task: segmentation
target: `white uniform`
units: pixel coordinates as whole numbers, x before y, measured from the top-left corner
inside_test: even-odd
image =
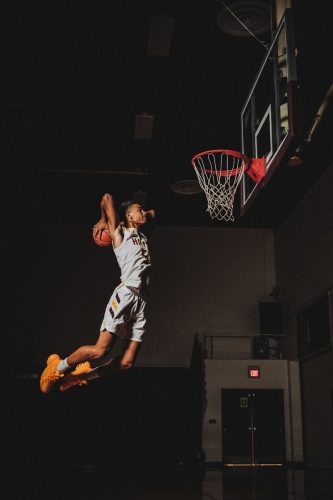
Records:
[[[123,241],[114,251],[121,270],[121,283],[114,291],[107,306],[101,327],[101,331],[105,329],[111,333],[115,333],[123,337],[130,335],[130,340],[141,342],[146,320],[144,312],[147,300],[149,295],[148,290],[149,278],[151,267],[150,257],[147,243],[147,239],[144,234],[133,228],[123,228]]]

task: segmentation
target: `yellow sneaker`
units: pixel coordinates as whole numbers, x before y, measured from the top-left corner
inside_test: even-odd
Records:
[[[74,386],[78,385],[82,386],[88,384],[88,381],[83,376],[88,373],[93,370],[92,369],[89,361],[77,364],[75,370],[67,374],[64,378],[59,388],[62,392]]]
[[[46,393],[50,392],[55,382],[56,382],[65,375],[56,370],[57,366],[61,360],[58,354],[53,354],[48,357],[47,361],[47,365],[41,375],[40,380],[40,386],[41,392]]]

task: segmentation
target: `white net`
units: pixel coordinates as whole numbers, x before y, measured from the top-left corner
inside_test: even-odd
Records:
[[[235,195],[246,165],[246,160],[242,157],[237,157],[232,155],[225,151],[209,151],[193,158],[192,163],[197,175],[200,186],[205,193],[208,205],[207,210],[212,218],[228,221],[234,221],[233,208]]]

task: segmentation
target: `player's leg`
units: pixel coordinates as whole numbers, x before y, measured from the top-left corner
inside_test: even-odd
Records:
[[[101,359],[108,353],[110,349],[113,345],[115,340],[115,335],[110,332],[106,330],[100,331],[99,337],[95,345],[86,345],[80,347],[69,356],[67,358],[67,363],[70,368],[84,361],[95,360]]]
[[[74,366],[83,362],[87,363],[86,367],[90,369],[89,360],[102,359],[112,346],[115,338],[114,333],[119,322],[124,323],[123,317],[127,315],[126,311],[130,308],[130,292],[123,287],[117,287],[114,291],[107,305],[100,331],[99,337],[95,345],[88,345],[80,347],[69,356],[63,360],[56,354],[49,356],[46,367],[43,372],[40,379],[40,388],[43,393],[48,393],[56,382],[63,377],[65,372],[71,370]]]
[[[87,380],[113,374],[130,368],[134,365],[140,350],[142,343],[142,339],[145,329],[146,320],[145,313],[146,301],[137,296],[131,294],[131,300],[129,303],[127,310],[128,315],[123,315],[121,318],[125,324],[130,325],[130,340],[127,341],[126,347],[121,357],[117,357],[102,365],[98,366],[95,370],[89,371],[84,378]],[[70,373],[66,378],[66,383],[70,377]],[[65,384],[63,382],[62,386],[64,391]]]
[[[47,365],[42,374],[40,380],[40,388],[43,393],[49,393],[54,384],[63,377],[66,371],[70,371],[75,365],[78,372],[82,373],[91,370],[89,360],[96,360],[101,359],[108,353],[115,343],[117,336],[105,330],[104,330],[99,333],[98,339],[95,345],[86,345],[80,347],[69,356],[62,360],[59,355],[53,354],[47,358]]]
[[[77,385],[86,385],[88,381],[98,378],[112,375],[118,372],[130,369],[134,366],[141,347],[141,342],[130,340],[122,356],[116,357],[97,367],[96,368],[83,371],[80,371],[80,367],[65,376],[60,386],[60,390],[64,391]]]
[[[111,375],[120,371],[131,368],[135,362],[140,349],[146,321],[144,311],[147,302],[135,295],[124,286],[124,290],[120,290],[118,304],[122,304],[122,308],[115,311],[108,308],[102,324],[107,326],[110,325],[117,330],[125,326],[131,328],[131,336],[126,348],[121,357],[117,357],[99,366],[95,369],[89,369],[84,372],[80,369],[70,373],[63,380],[59,390],[64,391],[75,385],[85,385],[87,381],[107,375]],[[114,299],[109,302],[114,305]]]
[[[119,319],[118,326],[125,325],[130,326],[130,332],[131,336],[121,357],[117,357],[98,367],[83,374],[73,372],[66,375],[59,389],[63,391],[77,385],[85,385],[88,380],[114,374],[120,371],[129,369],[134,365],[140,350],[146,322],[145,313],[146,301],[130,293],[131,298],[128,302],[127,314],[123,314]]]
[[[133,367],[135,363],[139,353],[141,347],[141,343],[134,340],[130,340],[122,356],[115,358],[108,363],[105,364],[96,368],[96,372],[99,378],[107,375],[111,375],[120,371],[128,370]],[[94,378],[92,373],[87,375],[87,380]]]

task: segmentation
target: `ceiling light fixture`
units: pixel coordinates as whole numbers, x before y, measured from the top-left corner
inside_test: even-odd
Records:
[[[193,195],[202,192],[202,190],[197,180],[181,180],[174,182],[171,186],[172,191],[178,194],[183,195]]]
[[[224,7],[218,15],[217,22],[218,25],[221,30],[230,35],[244,37],[253,36],[267,51],[268,47],[267,44],[255,36],[269,31],[270,27],[271,12],[269,6],[259,1],[251,0],[247,0],[230,3],[229,6],[222,0],[217,0]]]

